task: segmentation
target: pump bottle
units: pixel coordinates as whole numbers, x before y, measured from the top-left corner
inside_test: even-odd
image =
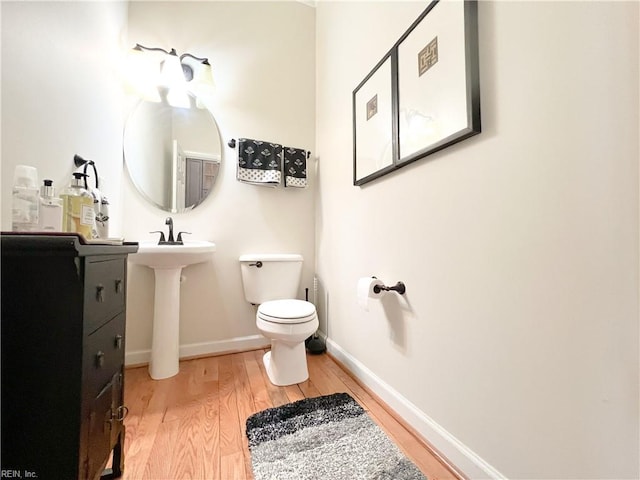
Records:
[[[94,218],[93,197],[83,186],[83,179],[86,175],[79,172],[74,172],[70,186],[64,190],[61,194],[63,205],[63,229],[65,232],[78,233],[87,239],[93,239],[92,231],[94,224]]]
[[[39,231],[48,232],[61,232],[63,215],[62,200],[59,198],[55,197],[55,191],[52,180],[45,179],[40,189]]]

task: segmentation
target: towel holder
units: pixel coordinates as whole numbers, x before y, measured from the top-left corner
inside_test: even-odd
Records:
[[[402,281],[398,281],[395,286],[375,285],[373,287],[374,293],[380,293],[380,291],[395,291],[401,295],[405,295],[406,289],[405,285]]]
[[[96,166],[94,161],[86,159],[75,153],[73,158],[75,166],[79,168],[84,166],[83,173],[85,174],[84,179],[84,188],[88,190],[87,177],[88,177],[87,172],[88,167],[90,166],[93,168],[95,179],[95,189],[98,189],[99,185],[99,180]]]
[[[235,138],[231,138],[227,143],[230,148],[236,148],[237,144],[237,143]],[[311,154],[311,152],[310,151],[306,151],[306,158],[309,159]]]

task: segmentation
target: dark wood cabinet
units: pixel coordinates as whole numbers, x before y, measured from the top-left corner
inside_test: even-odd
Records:
[[[55,479],[95,479],[101,476],[114,478],[121,475],[123,466],[124,419],[127,409],[123,403],[127,254],[137,252],[137,244],[111,245],[84,244],[79,237],[71,235],[31,235],[1,234],[1,375],[1,468],[4,473],[22,478]],[[110,456],[113,464],[106,469]]]

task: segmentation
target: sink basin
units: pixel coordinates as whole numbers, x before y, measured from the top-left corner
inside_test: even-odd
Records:
[[[216,247],[214,243],[205,241],[189,241],[182,245],[160,245],[150,242],[140,242],[137,253],[128,255],[129,263],[145,266],[154,269],[155,287],[152,342],[149,366],[150,376],[154,379],[159,380],[176,375],[179,371],[179,325],[180,303],[180,282],[181,272],[183,267],[211,260]]]
[[[190,241],[182,245],[161,245],[151,242],[141,242],[137,253],[130,255],[129,259],[132,263],[147,266],[153,268],[178,268],[203,262],[210,260],[216,248],[214,243],[206,241]]]

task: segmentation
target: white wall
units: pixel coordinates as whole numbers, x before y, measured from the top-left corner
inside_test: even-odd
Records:
[[[122,96],[119,70],[122,34],[126,31],[127,8],[124,2],[4,2],[0,3],[2,20],[1,47],[2,74],[1,79],[2,111],[1,230],[11,230],[11,189],[15,166],[19,164],[34,165],[38,170],[40,182],[46,178],[52,179],[58,192],[71,181],[74,153],[95,160],[99,174],[104,180],[100,187],[109,198],[112,215],[111,232],[114,236],[121,234],[122,222],[120,210],[122,163]]]
[[[304,287],[311,288],[315,262],[314,241],[315,184],[314,161],[310,160],[310,187],[306,189],[273,189],[242,184],[236,181],[237,150],[226,146],[231,138],[247,137],[276,142],[315,151],[315,54],[315,9],[297,2],[130,2],[128,43],[170,49],[210,58],[217,91],[209,105],[221,132],[223,151],[222,166],[211,195],[191,213],[173,215],[175,229],[194,233],[189,238],[214,241],[217,247],[212,263],[190,266],[183,271],[186,281],[182,286],[180,342],[184,356],[231,348],[266,343],[255,328],[255,309],[244,300],[238,258],[243,253],[282,252],[300,253],[306,258],[299,298],[304,298]],[[127,352],[129,362],[145,361],[150,347],[153,304],[153,273],[144,267],[130,265],[129,274],[130,293],[128,300]],[[133,188],[130,179],[124,175],[124,231],[128,239],[150,240],[156,237],[147,232],[166,228],[163,223],[168,214],[147,205]]]
[[[334,353],[356,367],[381,395],[422,422],[415,425],[472,476],[505,475],[510,478],[639,478],[638,411],[638,167],[639,151],[638,2],[479,2],[482,134],[359,188],[352,186],[352,91],[425,7],[426,2],[319,2],[317,8],[317,151],[319,158],[317,233],[317,269],[329,297],[329,332]],[[404,299],[389,295],[365,312],[356,305],[356,279],[373,274],[390,284],[403,279],[408,289]]]

